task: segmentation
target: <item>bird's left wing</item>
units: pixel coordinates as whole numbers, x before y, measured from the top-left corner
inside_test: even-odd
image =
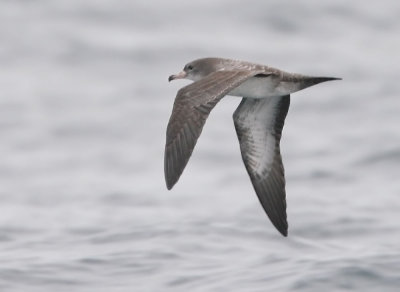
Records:
[[[214,107],[222,98],[232,90],[251,77],[260,74],[268,74],[263,71],[249,70],[239,70],[237,71],[217,71],[210,74],[204,78],[180,89],[177,94],[170,119],[167,127],[165,153],[164,158],[164,169],[167,188],[171,189],[178,180],[184,169],[190,157],[207,118]]]
[[[286,202],[284,168],[282,162],[280,151],[280,140],[285,118],[287,114],[290,102],[290,95],[259,99],[243,98],[241,103],[233,115],[237,135],[239,139],[242,158],[257,195],[264,209],[274,226],[286,237],[288,227],[286,215]]]

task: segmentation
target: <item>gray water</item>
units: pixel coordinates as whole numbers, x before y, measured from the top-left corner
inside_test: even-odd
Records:
[[[33,1],[2,0],[0,7],[0,291],[361,291],[400,291],[400,81],[400,4],[397,0],[375,1],[186,1],[94,1],[63,0]],[[242,163],[231,116],[240,99],[233,97],[225,98],[213,111],[186,170],[172,191],[166,191],[163,175],[163,156],[166,128],[176,91],[189,81],[166,82],[169,75],[180,71],[187,61],[206,56],[221,56],[252,61],[303,74],[341,77],[344,81],[328,82],[293,94],[281,144],[287,179],[289,238],[283,238],[272,226],[258,202]]]

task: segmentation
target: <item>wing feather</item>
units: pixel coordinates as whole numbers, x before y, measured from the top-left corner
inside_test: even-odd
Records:
[[[264,72],[260,71],[238,70],[240,71],[218,71],[210,74],[204,78],[180,89],[177,94],[167,129],[164,162],[164,169],[167,188],[171,189],[178,180],[184,169],[192,153],[207,118],[214,107],[224,96],[249,78]]]
[[[261,204],[274,226],[286,237],[288,228],[286,210],[286,198],[284,169],[280,152],[280,140],[285,118],[287,114],[290,102],[290,95],[261,99],[257,99],[243,98],[241,103],[233,115],[236,132],[239,140],[242,158],[255,190]]]

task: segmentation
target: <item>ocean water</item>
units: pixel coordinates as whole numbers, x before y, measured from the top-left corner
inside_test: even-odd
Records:
[[[151,1],[3,0],[0,6],[0,291],[330,291],[400,291],[400,45],[400,5],[398,1],[253,1]],[[176,91],[189,81],[167,82],[168,76],[181,70],[188,61],[205,56],[221,56],[252,61],[303,74],[342,77],[342,81],[324,83],[294,94],[284,129],[281,148],[286,171],[289,235],[285,239],[272,226],[258,202],[242,163],[231,116],[240,99],[227,96],[212,112],[185,172],[172,191],[166,190],[163,174],[163,156],[166,128]]]

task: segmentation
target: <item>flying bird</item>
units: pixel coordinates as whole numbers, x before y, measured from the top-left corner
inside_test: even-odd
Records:
[[[278,69],[258,64],[236,60],[220,58],[203,58],[192,61],[185,65],[182,72],[169,76],[169,81],[177,79],[188,79],[194,82],[180,89],[176,96],[166,133],[166,141],[164,161],[164,168],[166,184],[169,190],[175,185],[188,162],[208,116],[211,111],[224,96],[229,95],[242,97],[241,102],[233,115],[234,124],[239,141],[242,158],[252,184],[261,204],[272,223],[283,236],[287,236],[288,228],[286,209],[286,198],[284,170],[280,150],[280,143],[281,135],[290,102],[290,94],[300,90],[322,82],[341,79],[330,77],[315,77],[285,72]]]

